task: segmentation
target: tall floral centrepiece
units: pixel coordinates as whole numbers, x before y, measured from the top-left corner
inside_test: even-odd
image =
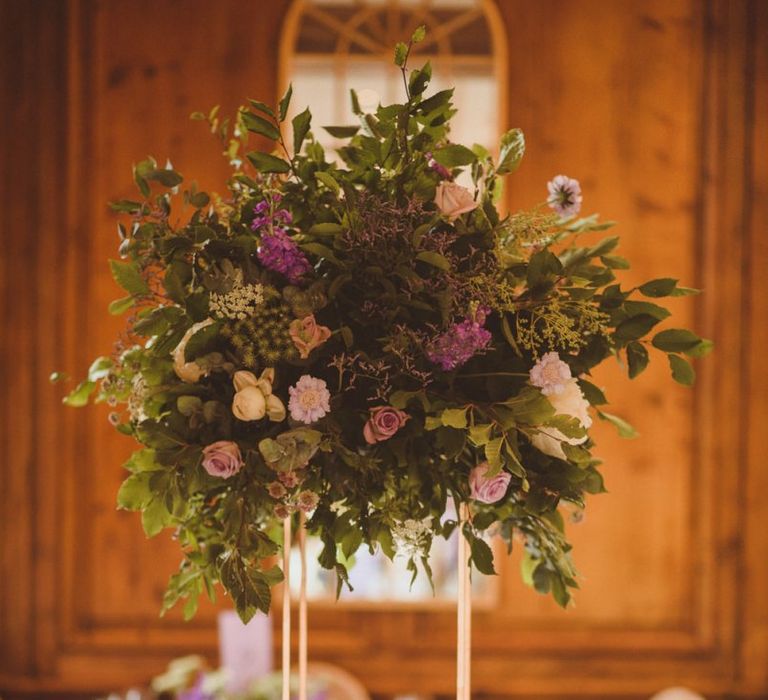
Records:
[[[279,522],[295,513],[306,513],[308,530],[324,542],[320,563],[347,582],[346,562],[360,546],[407,558],[412,572],[429,571],[427,557],[434,537],[448,537],[458,526],[469,543],[472,567],[492,575],[493,557],[485,536],[494,532],[524,548],[528,582],[566,606],[576,581],[560,507],[583,509],[585,494],[600,494],[604,486],[588,431],[595,419],[611,420],[627,436],[632,427],[604,410],[607,398],[589,379],[592,368],[611,358],[622,361],[633,378],[646,368],[651,350],[666,354],[674,380],[691,385],[695,374],[687,358],[702,356],[712,345],[688,330],[655,327],[670,315],[658,299],[696,293],[667,277],[627,289],[615,277],[629,262],[615,254],[618,238],[592,236],[610,227],[593,216],[577,219],[583,196],[578,181],[560,174],[541,186],[543,205],[501,217],[496,207],[503,178],[517,170],[524,153],[524,135],[516,128],[503,135],[498,156],[449,141],[452,89],[427,95],[431,66],[410,71],[407,60],[423,29],[394,52],[406,86],[404,102],[364,113],[352,91],[352,105],[361,125],[322,127],[345,143],[331,161],[313,135],[309,109],[286,122],[291,89],[275,108],[251,99],[230,123],[198,114],[221,139],[233,171],[226,196],[213,198],[150,159],[134,167],[141,199],[113,203],[128,219],[120,225],[120,260],[111,261],[113,276],[129,295],[112,303],[110,312],[128,314],[127,329],[110,357],[98,358],[86,379],[65,400],[81,406],[92,396],[115,407],[111,421],[142,445],[124,465],[129,473],[118,494],[119,507],[140,512],[148,536],[172,527],[184,555],[180,570],[170,581],[164,609],[185,598],[185,615],[194,615],[199,594],[221,582],[244,620],[270,607],[270,587],[282,579],[281,569],[266,564],[281,547]],[[450,500],[467,509],[471,517],[461,524],[445,513]],[[271,151],[247,151],[250,133],[274,143]]]

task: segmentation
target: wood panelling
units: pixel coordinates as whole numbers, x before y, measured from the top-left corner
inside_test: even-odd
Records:
[[[497,608],[476,611],[473,679],[477,697],[552,698],[644,698],[667,685],[686,684],[713,698],[768,696],[768,584],[763,425],[768,379],[762,356],[768,340],[768,308],[761,287],[768,258],[766,245],[768,68],[766,4],[755,0],[711,1],[498,0],[509,43],[508,120],[527,134],[527,162],[508,183],[511,206],[527,206],[544,198],[543,183],[561,169],[582,181],[586,209],[620,221],[623,252],[635,262],[629,280],[671,275],[707,291],[702,298],[675,300],[676,318],[717,341],[715,360],[701,363],[695,392],[669,386],[663,358],[633,384],[614,366],[598,375],[619,413],[637,425],[643,440],[624,443],[602,424],[596,431],[610,494],[591,501],[585,522],[572,528],[582,583],[575,608],[564,613],[519,584],[517,556],[504,561]],[[45,0],[29,3],[0,0],[2,236],[0,283],[3,292],[0,529],[0,685],[12,694],[86,693],[145,681],[175,655],[199,650],[215,656],[215,607],[206,605],[193,623],[156,616],[164,583],[177,564],[176,546],[167,536],[145,541],[136,515],[114,511],[114,497],[131,444],[113,433],[103,408],[65,411],[45,377],[54,368],[81,374],[94,352],[107,352],[121,321],[105,317],[105,306],[117,293],[104,261],[116,253],[115,221],[104,203],[132,194],[129,164],[151,153],[209,189],[221,189],[227,171],[216,142],[188,114],[218,104],[230,112],[246,96],[273,102],[278,89],[277,40],[289,3],[177,0]],[[454,619],[445,609],[362,610],[342,605],[311,609],[310,655],[347,667],[378,694],[452,691]]]

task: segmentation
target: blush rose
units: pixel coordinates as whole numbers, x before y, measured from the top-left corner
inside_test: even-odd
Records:
[[[453,182],[442,182],[437,185],[434,201],[441,213],[451,221],[457,218],[462,214],[472,211],[479,206],[479,202],[475,201],[471,192],[467,189]]]
[[[506,494],[511,478],[509,473],[502,471],[491,477],[486,476],[490,468],[488,462],[482,462],[472,469],[469,476],[470,494],[473,499],[482,503],[491,504],[501,500]]]
[[[222,440],[212,443],[203,449],[203,459],[202,464],[205,470],[212,476],[226,479],[238,473],[241,469],[243,465],[242,455],[237,444],[231,441]]]
[[[379,406],[370,410],[370,416],[364,427],[363,433],[365,441],[369,444],[373,444],[387,440],[393,436],[407,421],[410,417],[405,412],[390,406]]]

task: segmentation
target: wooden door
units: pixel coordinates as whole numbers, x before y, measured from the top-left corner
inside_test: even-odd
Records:
[[[669,275],[706,290],[703,298],[676,301],[676,318],[718,343],[714,358],[700,365],[696,391],[668,386],[665,363],[658,359],[644,376],[631,385],[616,366],[598,376],[619,413],[636,425],[643,439],[626,443],[603,425],[596,432],[610,493],[591,501],[585,522],[571,529],[583,587],[566,613],[520,584],[517,555],[501,564],[500,596],[493,610],[476,611],[473,677],[478,698],[645,698],[667,685],[688,685],[712,698],[768,695],[768,537],[764,532],[766,477],[759,421],[765,411],[766,372],[760,359],[767,328],[760,273],[766,271],[765,219],[768,8],[762,2],[682,0],[498,0],[508,39],[508,126],[523,127],[529,148],[524,166],[508,183],[510,206],[527,206],[544,199],[543,183],[561,170],[582,180],[586,209],[620,221],[623,253],[635,262],[630,281]],[[156,615],[165,582],[177,564],[176,546],[167,536],[146,542],[136,517],[113,508],[123,460],[132,446],[111,430],[104,407],[68,412],[45,377],[55,368],[81,374],[94,353],[107,352],[121,322],[106,317],[106,305],[118,294],[104,261],[116,253],[115,221],[105,202],[131,195],[130,165],[151,153],[210,190],[220,189],[227,170],[216,143],[188,113],[218,104],[230,112],[247,96],[273,102],[278,90],[277,40],[289,1],[80,0],[0,2],[3,66],[2,193],[5,200],[0,275],[3,290],[2,381],[2,487],[0,491],[0,688],[10,696],[93,692],[144,682],[176,655],[202,650],[215,659],[215,607],[205,606],[193,623]],[[343,604],[311,610],[311,656],[347,667],[381,698],[408,692],[452,694],[454,615],[444,608],[356,609]]]

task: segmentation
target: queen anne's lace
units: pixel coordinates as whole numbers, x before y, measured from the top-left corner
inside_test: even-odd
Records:
[[[263,286],[259,284],[238,284],[230,291],[224,294],[214,293],[210,295],[209,307],[211,314],[219,318],[234,320],[244,320],[252,316],[256,308],[264,302],[264,293]]]
[[[392,533],[395,546],[397,553],[410,557],[424,552],[429,544],[430,537],[432,517],[429,516],[420,520],[410,519],[397,523],[392,526]]]

